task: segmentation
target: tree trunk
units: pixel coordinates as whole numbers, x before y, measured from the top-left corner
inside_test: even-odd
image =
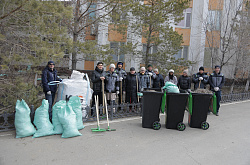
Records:
[[[151,45],[150,47],[151,39],[152,29],[152,25],[150,25],[149,28],[149,34],[147,40],[146,50],[145,59],[145,66],[148,66],[149,62],[149,52]]]
[[[76,70],[77,58],[77,44],[78,36],[79,22],[78,17],[79,19],[80,2],[80,0],[77,0],[75,8],[74,24],[73,35],[73,43],[72,58],[72,70]]]
[[[72,70],[76,70],[77,58],[77,45],[76,47],[77,44],[78,34],[74,34],[73,37],[73,43],[72,58]]]
[[[250,78],[250,71],[248,69],[248,75],[246,84],[245,88],[245,92],[248,92],[249,88]]]

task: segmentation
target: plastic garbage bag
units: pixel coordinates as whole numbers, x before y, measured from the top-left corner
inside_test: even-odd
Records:
[[[60,110],[59,110],[57,114],[58,114],[59,120],[62,125],[63,129],[63,133],[61,137],[63,138],[67,138],[72,137],[79,136],[83,135],[78,131],[77,124],[76,115],[71,106],[70,105],[66,105],[67,106],[62,106]],[[61,101],[66,103],[66,101],[63,100]]]
[[[64,79],[59,85],[57,99],[57,101],[63,100],[67,100],[69,97],[74,96],[78,96],[82,98],[81,101],[82,107],[85,108],[85,107],[90,105],[90,101],[92,97],[93,90],[90,87],[90,82],[87,74],[81,73],[79,71],[73,70],[72,74],[71,75],[71,79]]]
[[[177,86],[174,84],[170,82],[166,82],[164,87],[162,88],[165,89],[166,89],[168,93],[180,93],[180,92]]]
[[[21,100],[17,100],[16,105],[15,122],[16,134],[16,138],[20,138],[24,137],[31,136],[35,133],[36,130],[31,122],[30,115],[30,109],[24,100],[20,101]]]
[[[63,129],[62,125],[59,120],[58,113],[62,108],[63,110],[63,107],[66,107],[66,102],[64,101],[60,101],[58,102],[53,106],[52,111],[52,123],[54,127],[54,134],[61,134],[63,133]]]
[[[45,136],[53,135],[54,133],[53,128],[54,128],[49,119],[49,112],[48,114],[49,105],[48,100],[43,99],[42,104],[35,112],[34,123],[37,129],[37,130],[33,136],[33,138],[35,138]]]
[[[77,96],[74,96],[70,97],[70,98],[68,102],[68,106],[71,106],[76,115],[76,119],[77,125],[78,130],[82,129],[86,126],[83,125],[82,115],[81,106],[80,98]]]

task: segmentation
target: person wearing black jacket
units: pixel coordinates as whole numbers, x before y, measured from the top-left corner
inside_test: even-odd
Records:
[[[220,71],[220,66],[216,65],[215,68],[215,70],[209,77],[210,90],[211,90],[216,93],[215,94],[217,99],[217,112],[216,116],[218,116],[220,106],[221,96],[221,88],[223,87],[225,80],[224,76]]]
[[[103,63],[102,62],[98,62],[96,67],[92,75],[93,91],[94,91],[92,97],[92,106],[96,105],[95,104],[95,101],[94,96],[97,95],[98,95],[99,100],[99,104],[103,104],[102,101],[103,101],[102,90],[102,81],[106,80],[105,79],[106,74],[103,67]],[[105,83],[104,84],[105,86]]]
[[[204,72],[204,67],[201,66],[199,69],[199,72],[195,74],[194,75],[193,77],[194,89],[200,88],[202,89],[206,89],[206,86],[208,82],[208,77]]]
[[[125,86],[126,94],[126,103],[137,103],[138,101],[137,91],[138,92],[140,92],[140,85],[139,87],[140,81],[138,76],[135,72],[135,68],[133,67],[130,68],[130,73],[128,74],[126,80],[125,79],[126,88]]]
[[[156,75],[153,71],[153,67],[150,63],[148,66],[148,70],[147,68],[146,73],[149,77],[150,81],[150,88],[154,87],[153,86],[154,80],[156,79]]]
[[[122,68],[123,66],[123,62],[118,62],[117,65],[117,69],[116,67],[115,72],[118,76],[119,80],[119,85],[120,91],[118,97],[119,95],[119,99],[118,103],[121,104],[122,102],[122,95],[125,95],[125,80],[127,75],[126,71]],[[121,87],[122,85],[122,89]]]
[[[154,79],[153,88],[162,88],[164,85],[164,79],[162,75],[160,74],[159,73],[158,69],[154,69],[154,73],[156,74],[156,79]]]
[[[45,93],[45,97],[49,104],[49,115],[50,121],[52,118],[52,106],[54,102],[55,94],[57,90],[57,84],[55,84],[49,85],[49,82],[56,81],[63,81],[57,75],[57,70],[54,68],[55,64],[53,61],[48,61],[48,64],[42,72],[42,78],[43,92]]]
[[[183,73],[182,77],[181,75],[178,81],[178,86],[180,89],[181,90],[189,92],[192,90],[190,90],[191,88],[191,83],[190,79],[187,74],[187,70],[184,70]]]

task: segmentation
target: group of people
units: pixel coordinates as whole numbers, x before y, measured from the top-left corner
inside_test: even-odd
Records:
[[[92,75],[93,91],[93,98],[98,94],[99,100],[99,104],[104,104],[102,103],[103,97],[103,92],[105,92],[107,97],[107,104],[114,104],[117,97],[119,105],[124,102],[123,97],[125,95],[125,103],[138,103],[142,91],[148,88],[162,88],[166,82],[171,82],[179,87],[180,91],[184,91],[191,92],[191,80],[188,75],[188,71],[184,70],[182,75],[178,79],[174,74],[174,70],[170,69],[167,76],[165,78],[160,74],[158,69],[153,69],[153,66],[149,64],[146,69],[145,67],[141,67],[139,73],[136,73],[134,66],[130,68],[130,72],[127,74],[123,67],[123,62],[118,62],[116,67],[114,64],[110,64],[108,71],[104,71],[104,67],[102,62],[98,62],[96,67]],[[217,100],[217,116],[219,111],[220,106],[221,94],[221,89],[224,84],[224,75],[220,71],[220,66],[216,65],[213,73],[209,77],[204,71],[204,67],[200,67],[198,73],[194,74],[192,80],[194,84],[194,89],[200,88],[205,89],[207,84],[210,84],[210,89],[216,94]],[[45,96],[49,103],[49,114],[50,120],[52,117],[52,107],[57,89],[57,85],[49,85],[49,82],[54,81],[63,81],[57,75],[57,70],[53,67],[55,67],[55,63],[53,61],[49,61],[46,67],[42,73],[42,81],[43,89]],[[96,105],[95,104],[95,100],[96,99],[92,99],[92,106]]]
[[[108,104],[115,103],[116,98],[118,97],[118,102],[120,105],[123,101],[123,97],[125,94],[125,103],[138,103],[142,91],[148,88],[162,88],[166,82],[171,82],[179,87],[181,92],[191,92],[191,83],[194,82],[194,90],[200,88],[205,90],[208,83],[211,91],[215,92],[217,99],[217,116],[219,111],[221,96],[221,89],[224,84],[224,75],[220,71],[220,66],[216,65],[214,71],[209,77],[204,71],[204,67],[199,67],[199,72],[193,75],[192,80],[188,75],[188,71],[184,70],[182,75],[178,78],[174,75],[174,70],[170,69],[167,76],[165,78],[160,74],[158,69],[153,69],[153,67],[150,63],[146,68],[142,66],[137,74],[134,67],[130,67],[130,72],[127,74],[123,67],[123,62],[118,62],[116,67],[113,63],[109,66],[109,70],[105,72],[103,66],[103,62],[98,62],[94,72],[93,71],[92,77],[93,89],[94,91],[93,96],[98,95],[100,102],[98,103],[102,104],[103,90],[103,86],[105,92],[107,96]],[[93,100],[92,107],[95,103],[93,98]]]
[[[94,91],[93,96],[98,95],[99,99],[99,103],[102,104],[103,90],[103,86],[106,93],[108,104],[115,103],[116,97],[118,97],[119,103],[120,105],[123,101],[123,95],[125,95],[125,103],[138,103],[138,97],[139,93],[143,91],[146,88],[160,88],[164,86],[164,81],[163,76],[159,73],[158,69],[153,69],[152,65],[148,65],[148,68],[142,67],[140,68],[140,72],[137,74],[134,67],[130,67],[130,72],[127,74],[123,67],[123,63],[118,61],[117,66],[111,64],[108,71],[104,71],[103,64],[102,62],[98,62],[94,72],[93,71],[92,77],[93,89]],[[92,98],[93,102],[92,105],[96,104]]]

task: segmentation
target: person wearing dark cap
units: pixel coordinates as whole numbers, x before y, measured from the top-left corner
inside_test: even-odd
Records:
[[[121,104],[122,102],[122,98],[125,94],[125,80],[127,75],[126,71],[122,68],[123,66],[123,62],[118,62],[117,64],[117,68],[115,69],[115,73],[118,75],[119,79],[119,83],[120,91],[118,97],[119,95],[119,99],[118,103]]]
[[[54,102],[55,94],[57,90],[57,84],[53,84],[49,85],[49,82],[56,81],[63,81],[57,75],[57,70],[53,67],[55,67],[55,65],[54,61],[48,61],[48,63],[44,70],[42,72],[42,78],[43,92],[44,90],[46,100],[48,100],[49,106],[49,119],[52,120],[52,106]]]
[[[148,68],[146,72],[146,76],[147,74],[150,78],[150,88],[154,87],[153,86],[153,83],[156,78],[156,75],[153,70],[153,66],[150,64],[149,63]]]
[[[216,93],[215,94],[217,99],[217,112],[216,116],[218,116],[220,106],[221,96],[221,88],[223,87],[225,80],[224,76],[220,71],[220,66],[216,65],[215,68],[214,72],[209,76],[210,91],[211,90]]]
[[[106,72],[104,71],[103,64],[102,62],[98,62],[96,67],[92,75],[93,91],[94,91],[92,97],[92,108],[95,104],[95,101],[94,96],[98,95],[99,100],[99,104],[103,104],[102,101],[103,103],[102,82],[103,81],[105,80]],[[105,86],[105,83],[104,84]]]
[[[194,85],[194,86],[195,91],[197,88],[206,89],[206,86],[208,82],[208,77],[204,72],[204,67],[201,66],[199,69],[199,72],[193,75],[193,80],[192,78]]]
[[[130,72],[127,76],[125,82],[126,97],[125,101],[127,102],[125,103],[136,103],[138,102],[138,98],[137,93],[140,92],[140,80],[136,72],[135,73],[135,68],[133,67],[130,68]]]

